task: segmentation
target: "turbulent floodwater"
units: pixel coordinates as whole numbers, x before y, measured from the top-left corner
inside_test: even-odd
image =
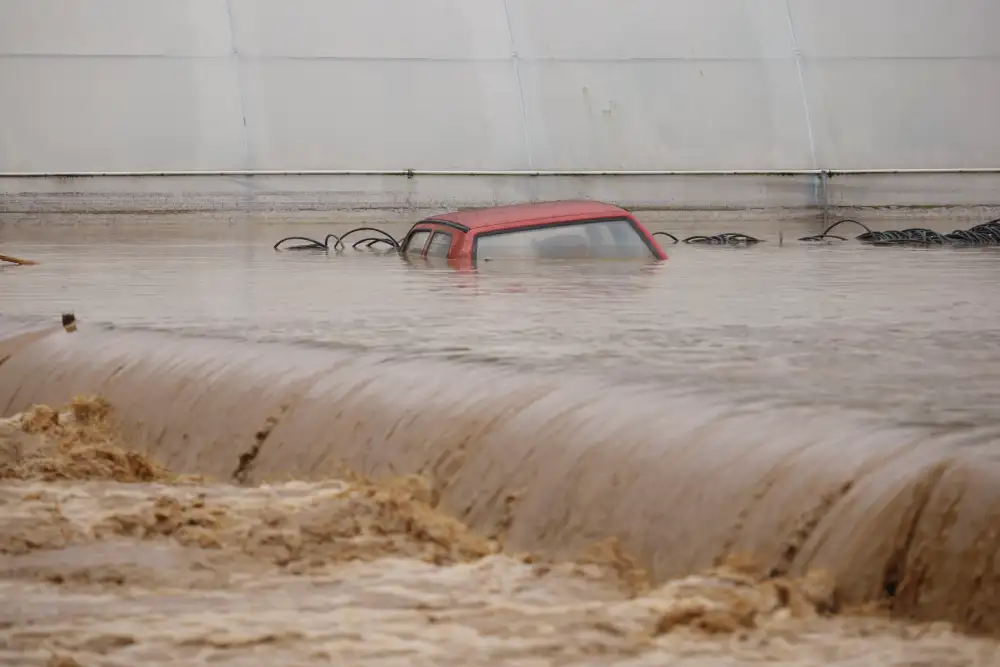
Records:
[[[801,226],[784,229],[785,245],[778,247],[779,225],[746,228],[769,242],[748,250],[670,246],[671,261],[656,267],[614,263],[549,265],[500,263],[474,274],[352,253],[339,257],[308,253],[274,253],[270,244],[286,235],[318,236],[347,229],[346,225],[171,225],[154,220],[143,226],[116,221],[113,226],[9,226],[0,230],[0,244],[10,252],[43,262],[29,270],[5,270],[1,313],[9,316],[50,319],[69,309],[87,322],[223,336],[303,342],[359,350],[378,350],[409,357],[460,359],[556,372],[579,370],[625,381],[647,380],[723,394],[735,401],[756,400],[870,410],[899,421],[942,425],[999,422],[1000,386],[993,373],[1000,358],[999,251],[862,247],[856,243],[808,248],[793,239],[817,230]],[[696,226],[654,224],[684,235],[739,230],[739,226],[703,222]],[[894,226],[921,226],[928,223],[909,221]],[[406,226],[389,226],[400,237]]]
[[[176,475],[133,451],[110,427],[108,404],[83,397],[60,411],[40,406],[0,423],[0,588],[0,657],[5,665],[265,664],[466,665],[734,665],[747,661],[797,665],[991,665],[998,657],[995,643],[959,636],[946,624],[915,625],[886,620],[877,610],[840,610],[834,581],[820,572],[799,578],[765,577],[748,562],[733,561],[706,572],[650,586],[643,572],[612,544],[600,544],[577,559],[557,563],[539,555],[504,553],[503,534],[481,537],[435,509],[433,499],[419,479],[400,479],[380,484],[350,475],[320,483],[293,482],[247,487]]]
[[[11,665],[258,664],[484,665],[739,664],[996,665],[998,644],[957,634],[949,625],[889,621],[892,604],[843,604],[901,585],[902,611],[925,619],[945,610],[981,629],[995,629],[991,588],[996,534],[981,531],[994,510],[1000,355],[997,252],[797,245],[755,228],[772,242],[752,249],[674,248],[666,265],[505,265],[474,273],[362,255],[275,254],[269,244],[290,233],[317,236],[337,226],[0,228],[2,250],[41,263],[0,272],[0,323],[6,336],[76,312],[82,331],[41,341],[0,367],[0,410],[11,412],[73,392],[108,391],[128,423],[120,436],[103,403],[86,400],[62,412],[33,408],[0,426],[0,659]],[[602,540],[611,527],[637,551]],[[237,347],[235,339],[280,342],[267,348]],[[400,477],[410,467],[428,475]]]

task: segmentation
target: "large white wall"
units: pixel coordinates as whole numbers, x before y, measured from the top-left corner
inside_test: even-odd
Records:
[[[962,167],[1000,165],[1000,2],[991,0],[370,0],[0,0],[0,171],[215,169],[730,169]]]
[[[1000,166],[1000,3],[996,0],[229,0],[0,0],[0,172],[286,169],[565,170],[681,170],[939,168]]]

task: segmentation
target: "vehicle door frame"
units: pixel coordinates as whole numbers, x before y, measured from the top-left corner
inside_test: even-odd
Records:
[[[408,257],[419,257],[426,260],[432,238],[438,233],[447,234],[451,240],[447,254],[441,259],[453,259],[459,251],[461,244],[461,239],[460,235],[466,231],[464,228],[460,229],[458,225],[447,224],[441,221],[428,220],[415,224],[407,234],[401,246],[401,254]],[[406,253],[409,241],[413,234],[422,231],[430,232],[419,253]]]
[[[424,257],[428,245],[433,234],[433,226],[427,223],[421,222],[414,225],[407,233],[400,245],[400,254],[406,257]],[[407,252],[409,248],[409,244],[414,234],[419,232],[427,232],[427,236],[422,245],[419,253],[413,253]]]

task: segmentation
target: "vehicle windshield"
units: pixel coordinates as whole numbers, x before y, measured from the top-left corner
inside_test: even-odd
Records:
[[[644,238],[628,219],[621,219],[561,223],[531,228],[506,230],[498,232],[486,232],[476,237],[476,259],[486,260],[516,258],[522,259],[647,259],[656,257]]]

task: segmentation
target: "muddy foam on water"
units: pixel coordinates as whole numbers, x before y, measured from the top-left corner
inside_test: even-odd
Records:
[[[428,481],[412,475],[376,481],[346,471],[322,481],[251,484],[175,474],[138,452],[117,432],[112,408],[103,399],[79,397],[59,410],[37,405],[0,423],[0,665],[266,664],[475,665],[728,665],[760,660],[789,665],[989,665],[998,659],[995,642],[963,636],[946,623],[914,624],[890,620],[874,608],[842,610],[836,581],[821,571],[798,577],[768,576],[738,557],[705,572],[656,584],[613,542],[599,542],[575,558],[560,560],[507,548],[502,521],[495,533],[481,536],[438,508],[439,500]]]

